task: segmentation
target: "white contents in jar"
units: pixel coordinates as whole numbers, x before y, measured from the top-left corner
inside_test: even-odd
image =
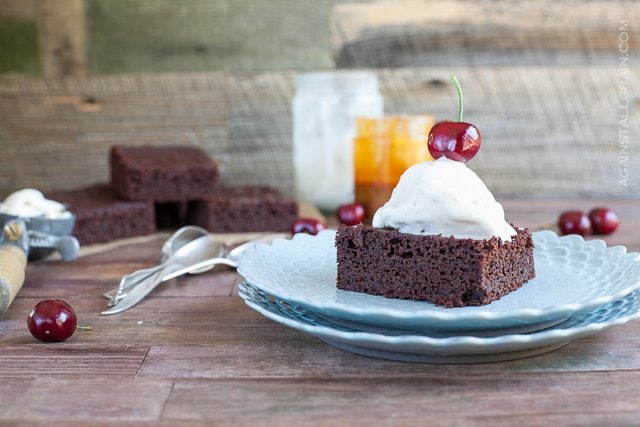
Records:
[[[331,72],[309,73],[298,75],[296,82],[296,94],[292,103],[293,123],[293,161],[295,176],[296,195],[298,199],[312,203],[322,210],[330,211],[345,203],[353,202],[354,196],[354,178],[353,139],[355,135],[355,117],[381,117],[383,113],[383,100],[378,89],[377,75],[369,72],[351,72]]]

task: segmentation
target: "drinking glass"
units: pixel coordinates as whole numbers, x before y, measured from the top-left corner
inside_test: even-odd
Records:
[[[356,201],[364,206],[368,223],[376,211],[388,200],[402,173],[409,167],[417,163],[433,159],[428,152],[427,140],[429,131],[433,123],[433,117],[429,115],[414,115],[410,116],[387,116],[380,118],[356,118],[356,135],[354,142],[355,196]]]

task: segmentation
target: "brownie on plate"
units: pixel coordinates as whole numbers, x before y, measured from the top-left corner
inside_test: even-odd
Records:
[[[157,202],[176,202],[196,199],[206,195],[214,189],[217,183],[218,169],[216,162],[200,149],[186,146],[113,146],[110,153],[111,177],[111,183],[116,193],[120,198],[133,201],[150,200]]]
[[[193,225],[201,226],[212,232],[226,233],[231,232],[288,231],[297,217],[298,211],[297,203],[293,200],[285,197],[276,189],[268,186],[239,186],[235,187],[220,188],[211,194],[189,203],[188,212],[188,222]]]
[[[66,204],[70,211],[76,215],[76,219],[73,234],[81,244],[88,244],[108,241],[120,238],[149,234],[156,231],[153,202],[149,201],[132,202],[118,199],[109,185],[101,184],[70,191],[54,191],[46,194],[47,198]]]
[[[509,241],[504,242],[496,237],[486,240],[462,239],[437,235],[418,235],[402,233],[396,230],[374,228],[369,226],[360,225],[351,227],[339,226],[336,236],[337,258],[337,285],[339,289],[401,299],[423,300],[448,307],[477,306],[487,304],[519,288],[535,276],[532,235],[525,229],[516,229],[518,234]]]

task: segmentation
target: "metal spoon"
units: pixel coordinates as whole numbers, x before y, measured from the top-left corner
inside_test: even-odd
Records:
[[[182,247],[200,237],[208,235],[208,231],[203,228],[195,226],[186,226],[179,229],[166,240],[161,249],[161,264],[150,268],[140,269],[123,276],[117,288],[103,294],[103,296],[111,301],[110,306],[111,306],[125,295],[127,291],[162,268],[162,263],[164,263]]]
[[[103,315],[116,314],[127,310],[135,305],[139,302],[162,282],[169,280],[184,274],[206,271],[218,265],[226,265],[235,268],[240,257],[245,251],[259,243],[269,243],[275,239],[286,236],[284,233],[276,233],[263,236],[236,246],[230,250],[222,257],[218,255],[214,258],[204,259],[194,263],[175,269],[173,267],[162,270],[141,282],[109,309],[102,312]],[[190,244],[182,249],[187,249]],[[172,264],[172,259],[167,262]]]
[[[173,272],[168,274],[163,277],[163,281],[169,280],[184,274],[192,274],[207,271],[218,265],[225,265],[233,268],[237,268],[237,262],[241,255],[248,249],[258,244],[264,243],[265,244],[271,243],[274,239],[284,237],[287,235],[283,233],[275,233],[262,236],[252,240],[243,243],[230,249],[224,256],[220,256],[202,261],[198,263]]]
[[[176,251],[167,261],[160,265],[158,270],[150,276],[130,288],[128,292],[113,299],[110,304],[112,308],[101,313],[104,314],[114,314],[125,310],[133,306],[139,302],[162,282],[164,277],[173,272],[198,263],[210,258],[217,257],[220,252],[220,246],[212,242],[208,235],[196,239],[188,243]],[[118,304],[126,298],[127,303]]]
[[[170,257],[179,249],[188,243],[200,237],[208,235],[208,231],[206,229],[196,226],[184,226],[176,231],[163,245],[161,249],[161,262],[165,262]]]

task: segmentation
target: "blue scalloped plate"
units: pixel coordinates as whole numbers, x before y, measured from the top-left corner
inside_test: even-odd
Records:
[[[488,305],[477,307],[447,308],[436,306],[428,302],[399,300],[336,289],[336,252],[334,244],[335,231],[327,230],[315,236],[299,234],[290,239],[277,239],[268,245],[258,245],[247,251],[239,261],[238,271],[254,286],[270,295],[318,314],[346,321],[380,327],[425,331],[460,331],[521,328],[529,331],[545,328],[600,306],[623,298],[640,288],[640,254],[628,253],[623,246],[607,247],[602,240],[586,241],[578,236],[559,236],[549,231],[534,232],[536,276],[521,288]]]
[[[365,332],[357,328],[334,323],[315,313],[281,300],[246,283],[240,286],[240,295],[248,306],[270,319],[294,329],[314,336],[335,347],[362,355],[399,361],[437,363],[478,363],[511,360],[543,354],[563,346],[575,339],[591,335],[640,317],[640,292],[635,292],[622,299],[599,307],[587,313],[573,317],[562,323],[538,332],[523,334],[512,334],[483,336],[456,334],[450,335],[438,333],[391,334],[384,328],[378,330],[370,325]]]

